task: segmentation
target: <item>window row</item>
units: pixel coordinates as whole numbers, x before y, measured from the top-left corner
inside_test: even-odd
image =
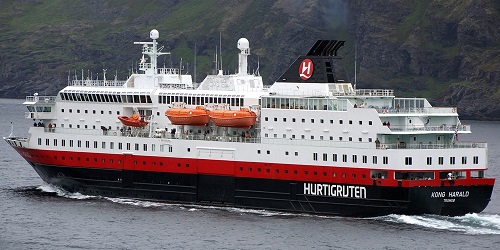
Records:
[[[60,96],[62,100],[74,101],[85,102],[92,102],[113,103],[152,103],[150,95],[128,94],[116,94],[94,93],[72,93],[60,92]]]
[[[218,104],[224,103],[233,106],[244,106],[243,98],[239,97],[215,96],[182,96],[170,95],[166,96],[160,95],[158,98],[158,103],[163,104],[170,104],[178,102],[182,102],[189,105],[203,105],[211,103]]]
[[[273,169],[276,174],[282,173],[287,174],[292,174],[296,175],[299,174],[299,170],[295,170],[291,171],[287,169],[280,171],[280,169]],[[307,175],[312,171],[312,175],[317,176],[320,172],[324,177],[328,176],[328,172],[323,172],[313,171],[303,170],[305,171],[300,171],[300,174]],[[247,170],[249,172],[253,172],[254,170],[257,172],[264,172],[262,168],[256,167],[248,167]],[[346,178],[350,174],[344,173],[339,174],[338,176],[336,172],[333,172],[329,175],[333,177],[341,176],[342,178]],[[352,178],[357,178],[357,174],[353,173],[349,176]],[[267,173],[271,173],[271,169],[266,167],[265,172]],[[241,171],[245,171],[243,167],[239,167],[240,172]],[[366,178],[366,174],[362,174],[361,176],[362,178]]]
[[[322,135],[318,136],[319,141],[320,140],[327,140],[334,141],[334,136],[325,136]],[[358,142],[362,142],[364,141],[371,142],[374,140],[371,138],[367,138],[367,140],[360,137],[359,139],[358,137]],[[338,137],[338,141],[344,141],[344,137]],[[290,138],[293,139],[297,139],[297,136],[293,134]],[[315,140],[316,138],[316,136],[312,135],[310,137],[311,140]],[[264,136],[265,138],[269,138],[269,134],[265,132]],[[282,138],[285,139],[287,138],[287,134],[282,134]],[[353,141],[353,137],[348,137],[347,140],[349,141]],[[300,139],[306,139],[306,137],[305,135],[301,135]],[[278,138],[278,134],[273,134],[273,138]]]
[[[347,163],[348,162],[353,163],[357,163],[358,161],[358,155],[351,155],[350,161],[349,162],[349,157],[346,153],[339,156],[341,156],[341,162]],[[334,162],[340,162],[338,154],[333,154],[331,155],[333,163]],[[322,160],[326,162],[327,161],[329,161],[329,154],[323,152],[322,156]],[[368,156],[366,155],[362,155],[361,158],[361,162],[364,163],[368,163]],[[378,156],[372,156],[372,160],[371,163],[374,164],[378,164]],[[383,156],[382,159],[382,163],[385,164],[389,164],[387,156]],[[314,161],[318,161],[318,153],[313,153],[313,159]]]
[[[449,164],[451,165],[455,165],[456,163],[456,157],[452,157],[449,157]],[[475,165],[479,164],[479,157],[477,156],[473,156],[473,161],[471,162]],[[461,164],[463,165],[467,164],[468,161],[466,156],[462,156],[461,159]],[[438,165],[444,165],[444,157],[438,157]],[[432,165],[432,157],[427,157],[426,161],[427,165]],[[411,159],[405,160],[406,165],[412,165],[412,162],[411,157],[405,157]]]
[[[119,143],[111,142],[107,142],[101,141],[100,143],[96,141],[68,140],[62,139],[53,139],[52,144],[54,146],[58,146],[59,142],[62,147],[66,147],[66,146],[70,147],[85,148],[104,149],[108,148],[111,149],[126,150],[130,150],[141,151],[139,150],[146,151],[156,151],[158,144],[153,144],[127,143],[117,142]],[[165,146],[169,147],[168,148],[168,152],[173,152],[173,148],[172,145],[159,144],[159,152],[165,152]],[[45,145],[50,146],[51,139],[45,139]],[[38,145],[42,145],[42,138],[37,138]],[[187,151],[190,152],[190,148],[187,148]]]
[[[80,109],[76,109],[75,113],[81,113],[81,110]],[[73,113],[73,109],[69,108],[68,111],[69,113]],[[92,110],[92,114],[97,114],[97,111],[96,110]],[[108,114],[112,115],[113,113],[114,112],[110,110],[109,109]],[[100,114],[103,115],[104,115],[104,110],[100,110]],[[63,107],[61,110],[62,114],[63,113],[66,111]],[[84,110],[84,113],[87,114],[89,113],[89,110]],[[116,111],[116,115],[120,115],[120,111]]]
[[[310,123],[315,123],[316,119],[312,118],[310,119]],[[270,120],[268,116],[264,117],[264,121],[268,121]],[[287,122],[287,118],[283,116],[282,120],[283,122]],[[319,119],[319,123],[325,123],[325,120],[323,119]],[[344,124],[344,119],[343,121],[342,119],[337,122],[340,124]],[[352,125],[353,124],[353,120],[348,120],[348,124]],[[291,118],[292,123],[293,122],[297,122],[297,119],[295,118]],[[279,118],[275,117],[272,120],[277,123],[278,119]],[[301,120],[302,123],[305,123],[307,119],[303,118]],[[334,124],[334,120],[330,119],[329,122],[330,124]],[[370,119],[370,121],[368,121],[368,125],[373,125],[373,123]],[[359,126],[360,125],[363,125],[363,121],[358,121]]]

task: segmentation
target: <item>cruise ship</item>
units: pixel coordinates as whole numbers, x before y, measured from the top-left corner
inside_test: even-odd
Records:
[[[33,122],[28,137],[3,137],[34,169],[45,182],[69,191],[93,196],[118,197],[201,205],[222,206],[344,216],[365,217],[393,214],[432,214],[453,216],[482,212],[490,201],[495,179],[484,175],[488,167],[487,143],[460,141],[460,135],[472,133],[470,126],[461,123],[456,107],[434,107],[424,98],[398,98],[390,89],[359,89],[348,81],[342,58],[338,53],[345,41],[318,40],[307,53],[297,58],[273,85],[265,87],[259,73],[248,73],[249,41],[243,37],[237,41],[238,59],[237,73],[209,75],[196,88],[191,76],[176,68],[158,68],[158,57],[168,53],[158,46],[159,32],[152,29],[149,42],[135,42],[142,51],[142,58],[138,66],[139,72],[134,72],[124,81],[72,76],[65,87],[55,96],[32,95],[26,98],[26,118]]]

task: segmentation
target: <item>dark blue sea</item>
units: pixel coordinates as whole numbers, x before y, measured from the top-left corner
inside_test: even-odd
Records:
[[[303,214],[290,214],[271,211],[184,205],[150,202],[131,199],[119,199],[81,195],[77,193],[69,193],[44,183],[30,166],[6,143],[2,141],[0,147],[0,249],[455,249],[500,249],[500,184],[496,184],[491,203],[484,212],[457,217],[449,217],[429,215],[417,216],[392,215],[366,219],[307,215]],[[473,135],[461,136],[460,140],[484,141],[489,143],[489,170],[486,175],[500,178],[500,122],[463,121],[462,124],[472,124]],[[2,137],[10,134],[10,123],[14,122],[14,135],[26,135],[31,121],[24,118],[25,108],[22,104],[23,100],[0,99],[0,108],[3,112],[0,121]]]

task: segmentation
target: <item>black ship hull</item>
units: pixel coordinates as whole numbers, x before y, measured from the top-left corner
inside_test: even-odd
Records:
[[[432,214],[456,216],[483,211],[488,204],[492,193],[493,186],[466,186],[418,187],[387,187],[374,185],[368,186],[346,187],[341,184],[332,185],[281,180],[210,175],[151,172],[124,170],[109,170],[86,168],[65,167],[31,163],[34,168],[44,181],[64,189],[70,192],[78,192],[83,194],[110,197],[121,197],[192,204],[205,204],[256,209],[266,209],[291,212],[336,215],[340,216],[369,217],[393,214]],[[343,188],[337,193],[332,188]]]

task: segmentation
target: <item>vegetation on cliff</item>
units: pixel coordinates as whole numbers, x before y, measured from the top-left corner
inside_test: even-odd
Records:
[[[262,0],[242,1],[155,0],[151,1],[106,0],[74,1],[52,0],[6,0],[0,2],[0,97],[22,97],[37,92],[53,95],[67,83],[68,74],[81,76],[81,70],[92,73],[93,78],[102,78],[102,69],[108,69],[107,77],[126,78],[140,58],[140,48],[132,42],[149,40],[148,32],[155,27],[160,33],[159,41],[172,55],[161,58],[159,63],[178,68],[181,61],[185,72],[194,73],[194,50],[196,44],[197,72],[196,78],[198,82],[215,68],[214,57],[221,35],[223,68],[232,73],[237,67],[236,42],[241,36],[249,39],[251,47],[250,68],[256,71],[257,65],[267,84],[271,84],[299,54],[304,53],[318,39],[331,39],[346,40],[346,47],[341,51],[346,58],[348,73],[353,81],[355,49],[357,64],[357,88],[394,88],[398,96],[425,96],[435,104],[457,106],[462,117],[481,119],[500,119],[500,33],[497,25],[500,21],[500,4],[493,0],[426,0],[409,2],[402,0],[347,1],[293,0],[266,1]]]

